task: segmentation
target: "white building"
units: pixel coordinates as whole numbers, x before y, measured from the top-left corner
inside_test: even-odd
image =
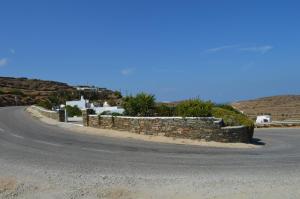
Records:
[[[260,115],[262,116],[257,116],[256,122],[257,124],[268,123],[272,122],[272,119],[270,115]]]
[[[82,95],[80,100],[68,101],[66,101],[66,105],[72,106],[72,107],[76,106],[81,109],[85,109],[90,107],[89,100],[85,100],[83,96]]]
[[[75,87],[78,91],[89,91],[100,92],[108,89],[104,88],[103,88],[92,86],[84,85],[80,85]]]
[[[106,102],[105,101],[102,107],[95,107],[93,103],[89,103],[89,100],[85,100],[82,95],[80,100],[68,101],[66,101],[66,105],[72,106],[72,107],[76,106],[82,110],[88,108],[94,109],[93,110],[97,113],[95,114],[100,114],[104,112],[116,113],[123,114],[123,113],[125,110],[124,109],[117,106],[111,106]]]

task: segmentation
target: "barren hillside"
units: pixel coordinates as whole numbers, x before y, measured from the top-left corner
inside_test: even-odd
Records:
[[[25,105],[29,105],[37,103],[42,100],[51,99],[60,103],[64,103],[65,100],[79,99],[80,95],[83,95],[87,98],[92,100],[101,102],[105,100],[109,101],[111,103],[115,103],[119,100],[120,96],[117,92],[109,90],[104,88],[97,92],[77,91],[74,87],[64,83],[53,81],[48,81],[36,79],[21,78],[5,77],[0,77],[0,106]]]
[[[266,114],[271,114],[274,121],[275,120],[291,120],[295,119],[300,120],[300,95],[284,95],[280,96],[277,96],[267,97],[251,100],[243,101],[232,103],[232,106],[241,111],[242,111],[249,116],[254,119],[257,115]]]

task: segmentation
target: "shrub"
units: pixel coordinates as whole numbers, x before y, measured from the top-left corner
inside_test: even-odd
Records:
[[[226,104],[216,104],[215,107],[217,107],[231,111],[236,112],[234,113],[239,113],[241,112],[235,109],[235,108],[230,105]]]
[[[168,106],[164,104],[160,104],[156,106],[155,109],[155,115],[157,116],[161,116],[170,117],[175,115],[176,108],[174,107]]]
[[[37,104],[37,105],[46,109],[47,109],[51,110],[52,108],[52,103],[47,99],[42,99],[44,100],[39,100]]]
[[[71,106],[67,105],[66,108],[68,116],[68,117],[81,116],[82,114],[81,110],[76,106]]]
[[[213,107],[212,112],[213,116],[218,118],[222,118],[226,126],[236,126],[243,125],[248,127],[252,127],[254,126],[254,122],[249,118],[245,115],[241,113],[233,111],[223,108],[217,107]]]
[[[100,114],[101,115],[105,115],[118,116],[122,116],[123,114],[115,112],[107,111],[105,111]]]
[[[212,115],[212,108],[213,104],[210,101],[206,102],[202,101],[199,99],[190,99],[192,100],[187,100],[182,102],[176,106],[176,113],[178,116],[187,117],[208,117]]]
[[[113,114],[109,111],[104,111],[99,115],[110,115]]]
[[[124,98],[123,102],[123,106],[125,110],[125,115],[136,116],[153,116],[155,108],[155,99],[154,95],[152,95],[144,93],[140,93],[135,96],[129,96]]]
[[[4,93],[0,88],[0,95],[4,94]]]

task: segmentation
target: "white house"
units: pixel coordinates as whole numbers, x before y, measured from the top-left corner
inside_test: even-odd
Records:
[[[79,85],[75,87],[78,91],[89,91],[100,92],[108,89],[105,88],[102,88],[93,86],[83,85]]]
[[[96,91],[99,90],[95,87],[87,86],[78,86],[75,88],[79,91],[86,91],[87,90],[92,91]]]
[[[102,107],[95,107],[93,103],[89,103],[89,100],[85,100],[82,95],[80,100],[68,101],[66,101],[66,105],[73,106],[73,107],[76,106],[82,110],[83,109],[89,108],[93,109],[96,113],[96,114],[100,114],[104,112],[116,113],[123,114],[123,113],[125,110],[124,109],[117,106],[111,106],[106,102],[105,101]]]
[[[257,116],[256,122],[257,124],[268,123],[272,122],[272,117],[269,115],[260,115],[262,116]]]
[[[73,107],[76,106],[81,109],[84,109],[89,108],[90,104],[89,105],[89,100],[85,100],[83,96],[82,95],[80,100],[68,101],[66,101],[66,105],[73,106]]]

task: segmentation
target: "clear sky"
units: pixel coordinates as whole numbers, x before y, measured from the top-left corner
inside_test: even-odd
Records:
[[[0,0],[0,76],[26,77],[62,81],[73,85],[80,84],[90,84],[117,90],[121,90],[124,95],[144,91],[155,94],[158,100],[169,101],[195,97],[221,102],[225,102],[281,94],[300,94],[300,1],[276,0],[235,0],[209,0],[203,1],[177,0],[125,0],[98,1],[86,0],[78,1],[48,0],[25,1],[9,0]]]

